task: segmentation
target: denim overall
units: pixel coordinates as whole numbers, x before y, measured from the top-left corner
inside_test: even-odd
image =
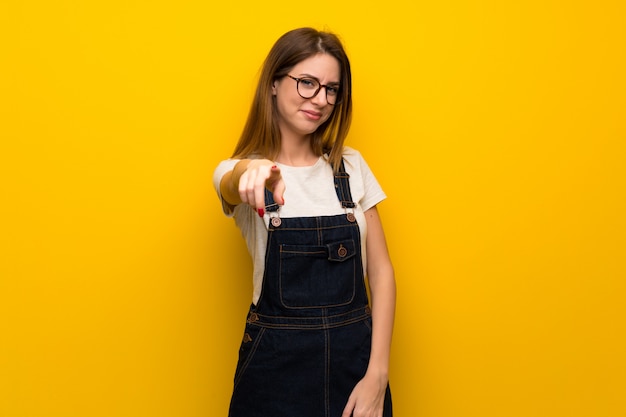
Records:
[[[270,193],[266,191],[266,210],[270,215],[264,277],[262,291],[256,306],[252,305],[248,315],[234,380],[234,388],[228,417],[340,417],[354,387],[366,372],[370,354],[372,321],[364,280],[359,229],[352,210],[356,205],[352,200],[348,177],[343,162],[334,179],[337,195],[347,214],[331,216],[288,218],[278,217],[278,207]],[[383,416],[392,417],[390,390],[387,386]]]

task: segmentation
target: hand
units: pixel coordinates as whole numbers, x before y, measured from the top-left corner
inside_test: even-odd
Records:
[[[387,378],[367,373],[362,380],[359,381],[353,390],[344,409],[341,417],[382,417],[385,395],[388,382]]]
[[[239,180],[238,190],[242,202],[251,206],[261,214],[265,207],[265,188],[269,189],[273,194],[274,199],[279,205],[284,205],[284,197],[285,185],[281,175],[280,169],[272,161],[265,159],[258,159],[250,161],[245,171],[241,176]]]

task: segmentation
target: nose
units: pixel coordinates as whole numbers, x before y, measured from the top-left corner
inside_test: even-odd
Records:
[[[315,104],[319,106],[324,106],[328,104],[327,98],[326,95],[326,91],[325,87],[322,87],[315,96],[311,98],[311,101]]]

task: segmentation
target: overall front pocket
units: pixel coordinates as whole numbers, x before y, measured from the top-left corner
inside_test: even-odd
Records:
[[[349,304],[355,296],[356,269],[356,249],[354,240],[344,240],[342,241],[319,246],[305,245],[280,245],[280,276],[279,278],[281,303],[288,308],[314,308],[338,306]]]

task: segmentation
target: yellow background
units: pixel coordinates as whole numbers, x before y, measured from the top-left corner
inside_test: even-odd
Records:
[[[625,307],[626,279],[626,121],[626,11],[623,1],[532,0],[523,2],[489,1],[355,1],[279,2],[3,0],[0,7],[0,417],[162,417],[225,416],[242,328],[251,288],[244,244],[232,221],[222,216],[210,179],[215,164],[230,154],[243,124],[261,62],[276,38],[288,29],[308,25],[340,33],[353,62],[355,117],[348,144],[361,150],[390,197],[380,207],[397,276],[399,294],[391,371],[396,417],[610,417],[626,415]]]

